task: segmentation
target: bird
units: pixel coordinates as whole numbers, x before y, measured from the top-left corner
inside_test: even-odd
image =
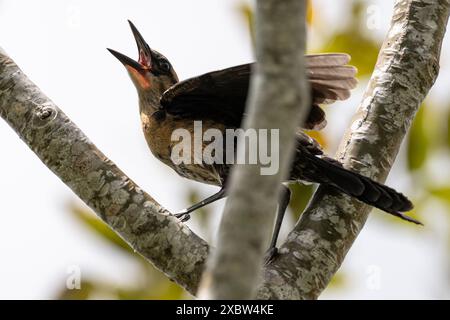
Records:
[[[138,93],[140,118],[144,135],[149,148],[155,157],[171,168],[182,177],[220,187],[219,191],[211,196],[174,215],[184,222],[189,220],[191,212],[227,196],[227,180],[232,164],[220,163],[176,163],[171,156],[175,143],[172,138],[173,130],[184,129],[193,134],[195,121],[201,121],[203,128],[213,128],[223,132],[228,129],[239,129],[246,114],[245,108],[251,73],[256,63],[243,64],[180,81],[172,65],[166,57],[149,46],[133,23],[128,21],[138,48],[138,59],[134,60],[112,49],[108,49],[125,67]],[[297,128],[296,135],[296,148],[289,175],[286,183],[301,182],[315,183],[328,186],[404,220],[417,224],[421,222],[403,213],[413,209],[413,204],[407,197],[393,189],[359,173],[347,169],[338,161],[324,154],[318,142],[305,133],[305,130],[321,130],[326,124],[326,116],[320,105],[348,99],[351,91],[357,84],[355,67],[349,65],[350,55],[343,53],[328,53],[322,54],[305,55],[306,74],[311,90],[310,108],[305,123]],[[276,245],[284,215],[290,200],[291,192],[286,184],[282,184],[273,234],[267,254],[267,261],[271,261],[277,254]]]

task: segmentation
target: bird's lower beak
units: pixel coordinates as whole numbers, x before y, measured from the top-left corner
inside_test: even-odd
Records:
[[[139,55],[138,61],[133,60],[127,56],[116,51],[108,48],[108,49],[120,62],[126,66],[132,67],[134,69],[138,71],[150,70],[151,68],[152,56],[152,52],[149,46],[144,39],[137,29],[131,21],[128,21],[130,25],[132,31],[137,44]]]

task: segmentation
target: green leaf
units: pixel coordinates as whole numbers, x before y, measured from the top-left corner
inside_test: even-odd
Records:
[[[325,150],[329,147],[329,144],[328,139],[323,131],[305,131],[306,134],[317,141],[321,147]]]
[[[94,282],[88,281],[82,281],[80,284],[80,289],[69,289],[65,288],[60,291],[56,296],[56,299],[61,300],[85,300],[89,299],[90,295],[95,291],[97,286]]]
[[[447,117],[447,124],[446,128],[447,132],[446,139],[447,147],[450,148],[450,112],[448,112]]]
[[[429,189],[430,194],[431,194],[436,197],[450,205],[450,186],[445,186],[443,187],[437,188],[433,188]]]
[[[321,52],[344,52],[350,54],[352,58],[350,64],[355,66],[358,70],[358,77],[368,76],[372,73],[378,56],[379,48],[379,44],[364,35],[357,29],[350,29],[336,34],[328,41],[326,45],[319,50]]]
[[[247,25],[249,32],[253,49],[255,46],[255,40],[254,19],[254,12],[252,7],[247,3],[244,2],[239,5],[238,9],[245,21]]]
[[[350,54],[352,58],[350,64],[358,68],[358,77],[369,76],[372,72],[376,63],[381,44],[376,40],[370,37],[361,30],[365,30],[361,26],[365,25],[367,17],[366,16],[366,8],[367,4],[361,1],[354,1],[350,13],[350,20],[346,25],[348,26],[343,30],[334,34],[326,41],[326,45],[318,50],[318,52],[344,52]]]
[[[211,211],[210,207],[208,205],[194,211],[191,216],[197,219],[203,228],[204,228],[208,227],[212,212]],[[192,189],[190,191],[189,189],[188,199],[189,201],[192,205],[197,203],[203,200],[203,199],[196,190]]]
[[[255,48],[255,30],[254,23],[255,17],[254,10],[252,6],[246,2],[241,2],[238,7],[238,10],[243,18],[247,26],[250,36],[252,44],[252,47]],[[310,25],[312,24],[313,18],[313,6],[311,2],[311,0],[307,0],[307,5],[306,22]]]
[[[298,219],[306,207],[313,193],[314,185],[305,185],[298,183],[294,184],[290,184],[289,187],[292,193],[291,196],[291,200],[289,206],[293,213],[295,220],[299,220]]]
[[[141,262],[141,271],[137,273],[138,283],[130,282],[129,285],[119,286],[117,284],[109,282],[99,282],[95,280],[83,280],[81,286],[81,290],[69,290],[64,288],[56,295],[60,299],[89,299],[94,298],[131,299],[185,299],[188,297],[185,291],[180,287],[169,279],[140,256],[134,253],[130,246],[113,231],[101,220],[91,213],[89,209],[72,204],[69,208],[70,213],[86,227],[118,249],[130,253],[130,256]]]
[[[331,279],[331,280],[328,286],[329,288],[338,289],[344,288],[348,282],[347,276],[344,272],[340,271],[338,271]]]
[[[407,161],[409,170],[414,171],[422,168],[426,161],[428,155],[429,149],[429,141],[427,133],[425,129],[426,128],[425,123],[426,119],[424,115],[425,113],[426,106],[422,105],[416,115],[409,133],[409,136],[407,144]]]
[[[113,231],[111,230],[109,226],[92,213],[85,209],[75,205],[70,205],[70,211],[76,219],[77,219],[81,222],[91,230],[105,240],[117,247],[131,254],[135,255],[131,247],[121,238]]]
[[[154,288],[150,293],[147,298],[149,299],[164,300],[174,300],[185,299],[186,297],[186,292],[179,286],[174,283],[167,280],[167,278],[166,277],[165,281],[161,282],[159,286]]]

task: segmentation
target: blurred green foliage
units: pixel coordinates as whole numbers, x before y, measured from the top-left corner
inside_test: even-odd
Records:
[[[191,216],[200,226],[204,231],[204,237],[208,242],[212,239],[212,235],[209,228],[210,224],[211,216],[212,212],[211,211],[211,207],[205,206],[195,211]],[[189,204],[193,204],[197,203],[201,201],[206,197],[200,195],[197,190],[191,189],[193,190],[189,190],[188,196]]]
[[[352,57],[351,64],[358,68],[358,77],[370,76],[374,68],[377,59],[379,47],[373,40],[368,38],[351,28],[333,36],[327,44],[319,52],[344,52],[349,53]]]
[[[255,46],[255,33],[254,22],[255,18],[254,11],[253,7],[248,3],[246,2],[241,2],[238,6],[237,8],[246,24],[251,40],[253,47]],[[306,19],[308,24],[311,25],[313,20],[313,9],[312,5],[311,0],[307,0],[307,4],[308,6]]]
[[[61,288],[57,294],[57,299],[74,299],[78,300],[89,299],[107,299],[138,300],[166,300],[189,299],[190,297],[183,289],[170,280],[163,274],[157,270],[146,260],[141,256],[133,251],[132,248],[87,208],[76,205],[70,205],[68,210],[76,220],[103,240],[119,251],[126,253],[130,259],[134,260],[138,267],[139,272],[132,275],[136,280],[122,286],[112,282],[100,281],[93,276],[89,277],[84,271],[80,289],[75,289]]]
[[[446,129],[446,139],[447,147],[450,148],[450,109],[447,113],[447,117],[445,118],[447,118]]]
[[[317,50],[319,52],[346,52],[352,56],[351,64],[358,68],[358,77],[365,77],[370,76],[374,68],[378,55],[380,47],[380,43],[367,35],[366,33],[362,32],[366,19],[366,11],[367,3],[363,1],[353,1],[352,12],[352,18],[348,23],[343,30],[332,34],[324,41],[325,45]]]
[[[427,108],[428,107],[423,104],[417,113],[415,118],[413,122],[409,133],[409,137],[407,143],[407,161],[409,170],[413,171],[422,168],[426,162],[428,155],[429,143],[429,139],[428,134],[426,129],[427,121],[424,115]]]
[[[446,203],[449,207],[450,209],[450,185],[449,185],[447,186],[446,186],[438,188],[430,188],[429,190],[430,194],[442,201]]]
[[[447,164],[446,173],[450,172],[449,154],[450,156],[450,146],[448,139],[449,106],[443,110],[438,108],[428,100],[419,108],[408,135],[407,144],[407,165],[411,175],[412,183],[420,197],[416,197],[413,201],[415,208],[412,213],[416,216],[415,218],[423,220],[427,213],[423,208],[426,208],[430,200],[438,200],[450,210],[450,183],[439,185],[433,181],[433,173],[439,172],[441,169],[435,170],[434,165],[440,165],[432,160],[446,158]]]
[[[244,2],[239,5],[238,9],[242,15],[243,18],[246,23],[248,29],[252,44],[253,48],[255,45],[255,36],[254,19],[253,8],[247,3]]]
[[[297,183],[289,184],[289,187],[292,193],[290,202],[289,207],[293,216],[295,220],[298,220],[301,214],[306,207],[313,193],[314,189],[314,185],[309,185]]]
[[[131,247],[118,235],[114,232],[102,221],[96,216],[86,209],[75,205],[71,205],[68,212],[71,212],[75,218],[79,220],[82,224],[88,228],[93,232],[97,234],[113,245],[117,248],[129,253],[133,254],[134,253]]]

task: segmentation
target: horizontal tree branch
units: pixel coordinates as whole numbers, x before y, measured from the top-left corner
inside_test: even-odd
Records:
[[[449,15],[449,0],[396,0],[390,29],[380,52],[376,66],[361,103],[339,148],[338,157],[344,166],[380,181],[385,180],[393,164],[403,139],[419,107],[438,76],[440,51]],[[345,256],[365,223],[371,207],[347,196],[320,186],[308,207],[280,250],[280,258],[265,269],[264,282],[259,289],[259,299],[315,299],[322,292],[342,263]]]
[[[132,181],[110,160],[96,148],[76,125],[47,97],[29,80],[12,60],[0,48],[0,115],[16,132],[20,137],[53,172],[68,186],[104,221],[126,241],[137,252],[146,258],[171,279],[186,289],[190,294],[195,294],[209,249],[208,244],[191,231],[187,226],[180,222],[161,206],[149,195],[143,191]]]

